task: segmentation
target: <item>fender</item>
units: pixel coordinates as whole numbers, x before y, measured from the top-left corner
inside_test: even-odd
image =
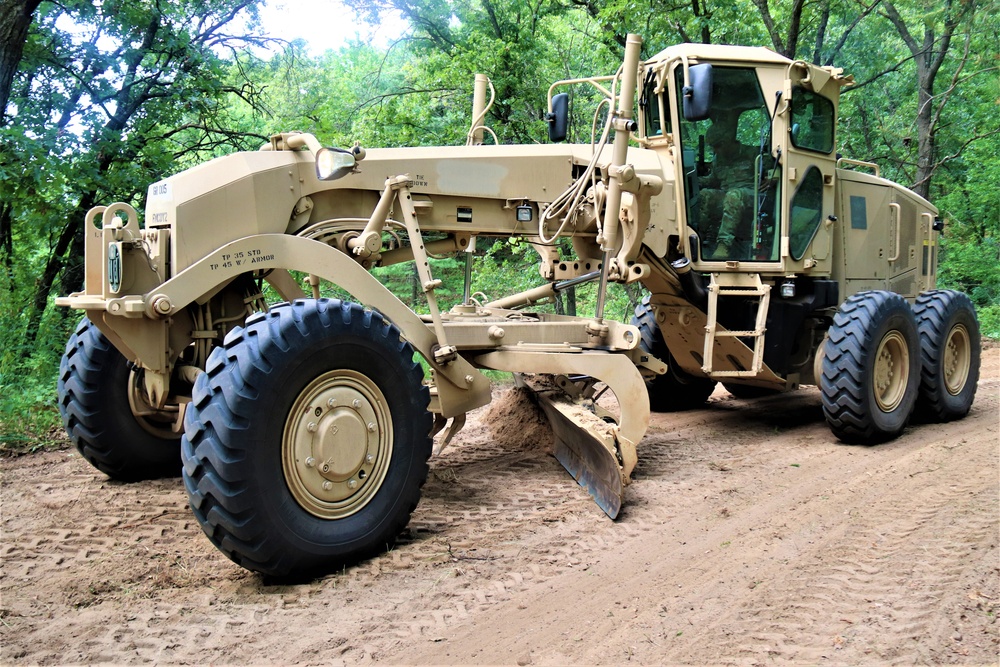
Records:
[[[119,310],[133,313],[140,310],[154,322],[173,315],[242,274],[252,271],[283,269],[303,271],[320,277],[347,291],[359,302],[376,310],[399,327],[404,336],[420,353],[435,371],[442,416],[452,417],[489,403],[491,396],[490,381],[464,359],[460,357],[445,365],[434,363],[432,351],[437,339],[432,329],[416,314],[366,270],[342,252],[316,240],[282,234],[259,234],[245,237],[224,245],[141,297],[141,307],[134,297],[108,301],[108,311],[114,313]],[[131,301],[115,308],[116,301]]]

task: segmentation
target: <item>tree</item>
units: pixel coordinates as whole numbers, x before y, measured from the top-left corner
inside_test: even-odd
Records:
[[[7,105],[10,97],[11,85],[17,72],[33,14],[40,4],[42,0],[0,0],[0,127],[5,124]]]
[[[31,346],[55,285],[65,292],[80,288],[82,281],[83,216],[92,206],[107,199],[140,202],[147,183],[164,175],[179,157],[225,143],[236,146],[249,133],[234,130],[219,104],[220,97],[230,93],[253,105],[257,92],[250,81],[231,82],[221,54],[260,39],[228,32],[238,17],[253,22],[257,0],[232,0],[211,3],[203,0],[177,0],[149,5],[113,0],[100,4],[41,5],[24,47],[22,65],[11,92],[16,111],[3,131],[2,164],[4,189],[0,245],[9,263],[17,253],[42,255],[37,279],[23,321],[21,341]],[[187,135],[179,147],[178,134]]]
[[[918,6],[912,21],[922,26],[922,31],[914,33],[893,2],[886,0],[883,4],[885,16],[899,34],[914,60],[917,97],[916,123],[917,140],[916,170],[912,187],[921,196],[928,197],[931,189],[931,179],[942,163],[938,158],[936,136],[942,116],[969,60],[972,23],[976,13],[976,0],[957,0],[945,0],[942,6]],[[954,36],[961,26],[965,29],[965,49],[954,69],[951,87],[939,95],[935,94],[937,78],[949,54]]]

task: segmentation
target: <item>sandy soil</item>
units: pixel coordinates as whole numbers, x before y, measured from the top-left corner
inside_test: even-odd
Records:
[[[69,449],[1,461],[0,664],[130,663],[231,664],[481,663],[892,664],[997,664],[1000,651],[1000,409],[1000,347],[984,350],[982,377],[972,413],[960,423],[913,425],[895,442],[872,448],[839,445],[824,425],[816,390],[742,402],[720,389],[705,410],[653,417],[620,521],[609,521],[545,450],[538,428],[511,428],[504,414],[477,415],[433,467],[423,499],[399,545],[383,556],[308,584],[279,585],[237,568],[212,547],[189,514],[178,479],[127,485],[110,482]]]

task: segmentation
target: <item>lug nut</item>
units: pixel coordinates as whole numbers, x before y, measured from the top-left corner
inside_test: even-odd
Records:
[[[307,426],[307,430],[310,432],[316,432],[318,427],[316,423],[314,422],[309,422]]]
[[[348,486],[350,489],[354,489],[357,485],[357,481],[354,479],[352,479],[348,481]]]
[[[376,424],[374,422],[370,422],[369,424],[368,422],[367,428],[369,432],[375,432],[376,428]]]
[[[322,488],[326,491],[330,491],[333,487],[333,486],[332,482],[328,481],[324,481],[322,485]]]
[[[328,407],[332,408],[336,406],[336,399],[332,398],[330,398],[327,402]]]
[[[305,461],[305,466],[309,468],[313,468],[315,465],[315,458],[313,457],[308,457]]]
[[[361,403],[359,399],[354,399],[352,403],[352,406],[356,409],[360,408]]]

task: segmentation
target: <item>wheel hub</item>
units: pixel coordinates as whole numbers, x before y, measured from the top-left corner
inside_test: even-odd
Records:
[[[897,331],[891,331],[881,340],[876,354],[874,374],[874,395],[880,409],[886,412],[890,412],[899,406],[905,394],[909,375],[909,349],[903,336]]]
[[[385,400],[379,388],[366,376],[351,370],[336,370],[321,375],[303,390],[293,406],[286,423],[282,446],[285,478],[294,497],[301,506],[314,515],[328,519],[342,518],[355,512],[365,505],[381,485],[392,450],[391,422]]]
[[[966,384],[971,364],[971,346],[968,332],[963,325],[957,325],[950,331],[947,339],[942,361],[942,370],[946,388],[951,395],[959,395]]]

